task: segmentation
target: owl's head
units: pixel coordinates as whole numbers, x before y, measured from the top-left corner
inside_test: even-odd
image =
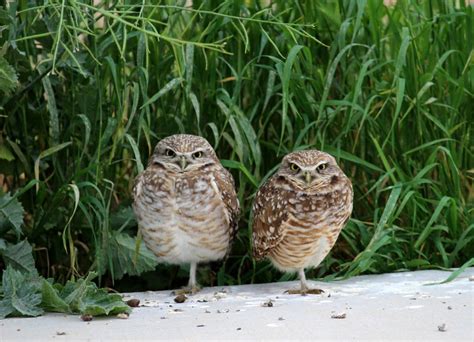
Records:
[[[285,178],[299,189],[308,190],[315,190],[328,185],[334,184],[339,181],[341,177],[346,177],[337,164],[335,159],[327,153],[316,150],[306,150],[304,151],[299,151],[288,154],[283,158],[281,165],[277,173],[277,176]]]
[[[149,165],[155,164],[160,165],[165,168],[177,172],[185,172],[195,170],[205,166],[214,164],[219,161],[214,150],[207,140],[201,137],[187,134],[176,134],[163,139],[158,143],[150,160]]]

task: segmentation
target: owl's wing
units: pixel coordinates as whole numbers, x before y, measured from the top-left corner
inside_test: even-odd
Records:
[[[275,187],[276,177],[273,177],[268,181],[258,190],[253,206],[253,255],[258,260],[264,257],[281,242],[287,232],[283,224],[288,220],[288,212],[285,207],[288,205],[286,193],[282,189]]]
[[[220,172],[215,172],[214,177],[216,181],[216,185],[219,193],[224,204],[226,209],[226,217],[229,224],[230,241],[232,242],[238,230],[238,220],[240,212],[240,207],[238,199],[235,190],[235,185],[234,180],[230,172],[223,167]]]

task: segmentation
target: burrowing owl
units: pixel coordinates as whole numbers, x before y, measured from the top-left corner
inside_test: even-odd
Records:
[[[309,150],[291,153],[285,156],[279,169],[257,192],[253,207],[253,236],[254,256],[258,259],[268,257],[276,268],[284,272],[299,272],[302,290],[288,291],[292,293],[320,293],[318,289],[309,290],[304,271],[305,268],[318,266],[333,246],[341,230],[350,217],[352,209],[353,194],[351,182],[338,166],[334,158],[328,154],[317,150]]]
[[[239,203],[236,195],[232,176],[220,163],[212,147],[204,138],[191,135],[179,134],[167,137],[158,143],[146,169],[137,177],[133,191],[134,199],[133,207],[145,244],[157,256],[159,261],[172,264],[190,264],[189,288],[193,293],[198,289],[196,281],[196,268],[198,263],[214,261],[224,258],[230,249],[231,243],[236,232],[239,212]]]

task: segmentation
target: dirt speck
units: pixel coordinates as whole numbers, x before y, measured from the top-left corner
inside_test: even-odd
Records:
[[[340,312],[342,313],[336,313],[331,315],[331,318],[336,319],[345,319],[346,317],[346,313],[344,312]]]
[[[446,332],[447,331],[446,326],[446,324],[444,323],[440,324],[442,325],[438,325],[438,331],[442,332]]]
[[[66,332],[62,331],[57,331],[56,334],[57,335],[59,336],[66,335]]]
[[[206,325],[202,324],[200,324],[195,327],[203,327]]]
[[[160,319],[163,320],[168,318],[164,316],[161,316]]]
[[[117,318],[123,319],[127,319],[129,318],[129,314],[124,312],[125,313],[121,313],[117,314]]]
[[[273,302],[270,298],[269,300],[263,303],[262,304],[263,307],[273,307]]]
[[[280,321],[284,321],[285,319],[283,317],[279,317],[278,320]]]
[[[452,307],[450,306],[447,307],[448,310],[452,310]]]
[[[184,294],[180,294],[178,295],[174,298],[174,301],[177,303],[184,303],[187,299],[187,298]]]
[[[82,317],[81,318],[82,320],[87,322],[92,320],[93,318],[93,316],[89,314],[84,314],[80,316]]]
[[[134,299],[130,299],[126,301],[127,305],[131,307],[138,307],[140,303],[140,300],[138,299],[132,298]]]
[[[239,331],[243,329],[239,327],[235,329],[237,330],[238,331]]]

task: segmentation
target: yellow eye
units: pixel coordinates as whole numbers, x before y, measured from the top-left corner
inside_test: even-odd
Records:
[[[174,151],[170,149],[166,149],[165,151],[165,155],[169,157],[173,157],[175,156],[175,152]]]
[[[327,167],[327,163],[323,163],[323,164],[318,165],[317,169],[319,170],[317,171],[322,171],[326,169]]]
[[[293,171],[298,171],[300,169],[298,165],[294,163],[291,163],[290,165],[290,169]]]
[[[193,158],[201,158],[203,156],[203,152],[201,151],[199,151],[192,154]]]

